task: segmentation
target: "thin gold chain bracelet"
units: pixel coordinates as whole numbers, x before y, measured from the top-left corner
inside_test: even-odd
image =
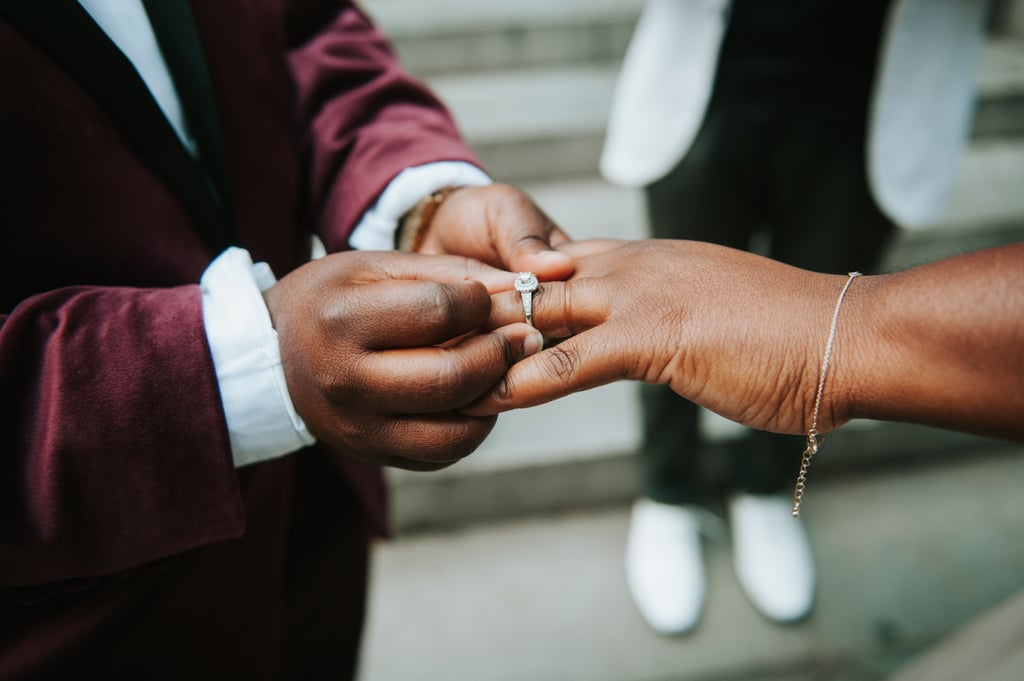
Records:
[[[794,491],[792,516],[799,519],[801,506],[806,487],[807,474],[812,459],[823,443],[827,434],[819,434],[817,430],[818,415],[825,386],[826,378],[832,352],[840,310],[848,290],[856,277],[861,276],[860,272],[848,272],[848,278],[839,295],[832,317],[819,377],[814,405],[811,427],[807,434],[805,449],[802,456],[801,464]]]

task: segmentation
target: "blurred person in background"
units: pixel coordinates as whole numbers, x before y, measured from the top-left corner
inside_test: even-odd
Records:
[[[766,3],[747,0],[648,0],[625,58],[612,110],[600,169],[611,182],[644,189],[652,237],[699,240],[762,252],[777,260],[816,272],[837,273],[875,268],[897,226],[921,227],[935,217],[956,176],[959,156],[969,131],[975,74],[988,3],[979,0],[875,0],[859,3],[795,0]],[[679,634],[695,628],[703,611],[707,583],[700,538],[719,493],[701,476],[710,447],[702,434],[698,407],[662,385],[643,385],[642,389],[642,497],[634,505],[625,555],[628,589],[642,616],[658,633]],[[799,440],[763,431],[750,431],[730,445],[730,469],[724,492],[737,578],[756,609],[775,622],[797,622],[812,610],[816,577],[812,552],[803,526],[791,518],[787,485],[799,462]]]

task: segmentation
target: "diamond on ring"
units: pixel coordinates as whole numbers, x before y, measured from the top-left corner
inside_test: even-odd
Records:
[[[528,324],[532,325],[532,299],[533,293],[539,288],[539,283],[535,274],[531,272],[520,272],[517,277],[514,286],[515,290],[520,293],[526,321]]]

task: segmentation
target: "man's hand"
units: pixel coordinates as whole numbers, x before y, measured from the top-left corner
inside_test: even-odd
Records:
[[[264,293],[279,342],[289,392],[296,409],[313,435],[332,446],[382,464],[420,470],[440,469],[471,453],[493,428],[496,416],[469,417],[456,412],[492,388],[514,362],[541,348],[540,333],[524,324],[512,324],[487,333],[475,333],[487,323],[491,305],[489,293],[510,288],[515,275],[460,257],[424,257],[410,254],[349,252],[328,256],[296,269]]]
[[[576,257],[576,274],[566,282],[545,282],[534,296],[533,321],[546,337],[565,340],[512,367],[503,381],[487,396],[464,412],[479,415],[540,404],[577,391],[624,379],[669,384],[675,392],[733,420],[755,427],[790,433],[807,432],[818,375],[817,369],[834,298],[843,278],[810,273],[744,252],[697,242],[651,240],[626,243],[610,241],[576,242],[562,247]],[[516,292],[495,294],[491,322],[496,325],[523,318],[523,310]],[[820,425],[831,428],[830,415],[820,418]]]
[[[450,193],[437,210],[420,248],[420,253],[458,255],[473,258],[499,268],[515,272],[532,271],[542,280],[564,279],[573,272],[572,258],[552,248],[568,243],[569,239],[522,191],[508,185],[493,184],[487,186],[458,188]]]

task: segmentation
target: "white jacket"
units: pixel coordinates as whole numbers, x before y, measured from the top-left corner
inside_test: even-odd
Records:
[[[957,176],[960,156],[969,135],[973,112],[976,73],[983,43],[988,0],[893,0],[885,26],[870,112],[867,161],[870,186],[879,205],[897,223],[907,227],[923,227],[939,213]],[[711,93],[719,51],[725,31],[729,0],[647,0],[622,66],[613,101],[600,172],[613,183],[631,187],[645,186],[667,174],[685,156],[701,125]]]

